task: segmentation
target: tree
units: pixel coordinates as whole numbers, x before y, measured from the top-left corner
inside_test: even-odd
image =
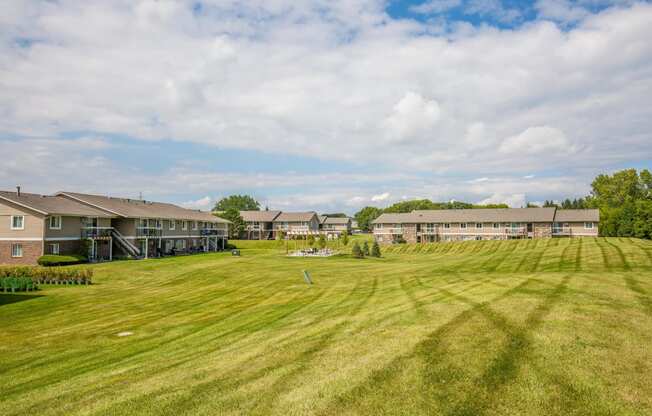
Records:
[[[381,209],[374,207],[368,206],[363,208],[354,215],[354,217],[357,222],[360,229],[368,232],[372,230],[372,221],[379,217],[383,212]]]
[[[371,255],[373,257],[380,258],[381,256],[380,246],[379,245],[377,241],[374,241],[373,246],[372,244]]]
[[[323,216],[331,218],[345,218],[348,216],[344,213],[328,213],[326,214],[322,214]]]
[[[320,234],[319,236],[318,245],[321,250],[325,249],[327,244],[326,239],[324,234]]]
[[[370,255],[370,251],[369,246],[367,241],[365,241],[362,248],[362,252],[364,256],[368,256]]]
[[[313,247],[315,244],[315,239],[314,235],[310,234],[307,238],[307,242],[310,247]]]
[[[536,204],[531,202],[528,202],[526,206],[528,208],[539,208],[539,205]]]
[[[355,258],[363,258],[364,256],[364,255],[358,243],[359,242],[355,242],[352,248],[352,256]]]
[[[220,212],[224,212],[230,209],[234,209],[240,211],[252,210],[256,211],[260,210],[260,204],[253,197],[246,195],[232,195],[227,197],[226,197],[217,202],[213,210]]]
[[[347,246],[348,244],[348,232],[344,231],[341,235],[341,241],[344,246]]]
[[[232,208],[216,215],[231,222],[229,225],[229,239],[235,239],[239,238],[241,234],[245,229],[245,223],[240,215],[239,210]]]

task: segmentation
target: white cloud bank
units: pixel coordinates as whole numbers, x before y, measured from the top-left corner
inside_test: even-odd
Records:
[[[645,3],[622,4],[597,14],[567,9],[567,2],[538,3],[541,15],[553,20],[575,23],[571,28],[548,21],[536,21],[510,30],[450,24],[443,33],[440,24],[391,19],[384,11],[385,1],[203,1],[201,11],[193,11],[194,1],[37,1],[7,0],[0,3],[0,140],[0,153],[13,156],[0,167],[0,183],[13,186],[16,181],[85,188],[95,186],[75,172],[101,172],[114,191],[132,190],[131,171],[114,167],[97,149],[63,140],[67,132],[89,132],[89,138],[113,133],[147,141],[195,142],[223,148],[251,149],[373,165],[378,172],[420,172],[431,179],[406,182],[402,188],[378,185],[364,194],[329,180],[349,198],[369,199],[383,193],[448,197],[511,195],[528,191],[451,189],[437,175],[467,176],[449,183],[455,185],[477,177],[522,177],[533,172],[575,169],[585,182],[596,171],[633,161],[652,160],[652,110],[649,93],[652,89],[652,5]],[[193,199],[223,191],[188,181],[206,181],[215,186],[303,183],[292,175],[230,175],[172,169],[166,171],[167,190],[161,185],[161,192],[197,192]],[[515,14],[493,1],[474,1],[474,13],[497,14],[508,20]],[[70,150],[66,158],[56,162],[47,156],[59,146]],[[455,6],[455,1],[431,3],[432,10]],[[62,170],[61,178],[46,177],[55,165]],[[46,167],[30,170],[36,160],[45,161]],[[94,142],[111,147],[109,138]],[[572,153],[572,165],[563,155]]]

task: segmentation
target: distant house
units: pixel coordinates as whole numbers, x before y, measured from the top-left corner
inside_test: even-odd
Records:
[[[51,196],[13,192],[0,191],[0,264],[34,264],[39,257],[45,254],[77,254],[83,247],[88,246],[86,254],[90,260],[109,260],[118,255],[146,258],[172,252],[216,251],[225,248],[228,232],[228,221],[214,216],[210,213],[187,209],[171,204],[124,198],[118,198],[69,192],[61,192]]]
[[[245,223],[245,229],[241,238],[252,240],[266,240],[273,239],[277,236],[275,236],[273,224],[275,219],[281,214],[281,211],[272,211],[267,210],[263,211],[240,211],[240,215]]]
[[[345,232],[351,235],[351,226],[352,222],[351,218],[347,217],[328,217],[323,220],[321,229],[326,236],[331,238],[338,237]]]
[[[274,232],[277,233],[281,232],[288,236],[313,235],[319,235],[319,216],[314,212],[282,212],[274,219],[273,224]]]
[[[383,214],[373,221],[373,231],[376,241],[383,243],[390,243],[404,241],[412,243],[466,240],[499,240],[503,239],[567,237],[598,236],[599,211],[595,209],[581,210],[564,210],[553,208],[479,209],[441,210],[416,210],[409,213],[389,213]]]

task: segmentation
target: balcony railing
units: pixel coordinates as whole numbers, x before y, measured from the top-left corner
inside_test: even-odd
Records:
[[[82,227],[81,232],[81,238],[88,239],[93,239],[108,238],[112,236],[113,227]]]
[[[375,228],[374,231],[375,234],[389,234],[398,235],[403,234],[403,229],[401,228]]]
[[[136,230],[136,237],[139,238],[145,238],[143,237],[152,238],[157,238],[162,236],[162,228],[154,227],[137,227]]]
[[[553,227],[552,230],[552,234],[555,235],[570,235],[571,233],[571,228],[569,227]]]
[[[207,229],[201,229],[200,231],[200,235],[203,236],[225,236],[226,234],[226,230],[222,229],[211,229],[205,228]]]

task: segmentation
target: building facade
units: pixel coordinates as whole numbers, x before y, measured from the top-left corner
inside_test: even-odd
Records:
[[[554,208],[479,209],[443,210],[417,210],[409,213],[383,214],[373,221],[374,226],[373,231],[376,241],[387,244],[402,242],[412,243],[471,240],[498,240],[509,239],[598,236],[599,220],[599,210],[563,210]]]
[[[174,253],[186,253],[204,251],[216,251],[225,248],[228,231],[228,222],[209,213],[190,210],[169,204],[66,192],[61,192],[52,196],[0,191],[0,264],[35,264],[39,257],[46,254],[86,254],[91,261],[110,260],[119,256],[129,256],[137,258],[145,258]]]
[[[245,230],[239,238],[251,240],[272,240],[276,238],[274,227],[274,220],[282,213],[279,211],[274,211],[267,210],[263,211],[240,211],[240,215],[245,223]]]

